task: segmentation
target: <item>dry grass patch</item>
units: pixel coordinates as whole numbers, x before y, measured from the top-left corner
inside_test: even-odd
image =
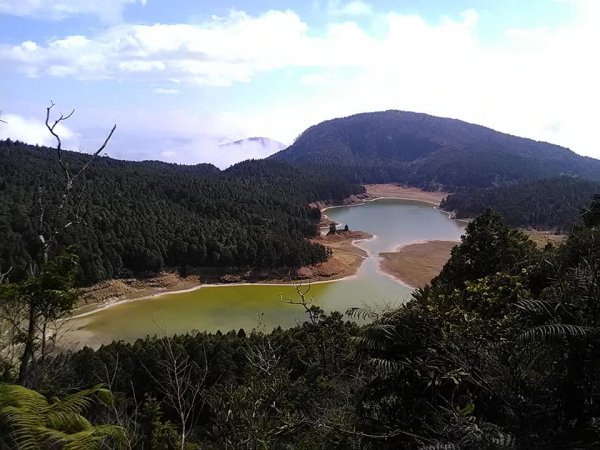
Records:
[[[459,242],[449,241],[435,241],[411,244],[400,248],[395,252],[384,252],[380,253],[382,260],[380,263],[381,270],[399,279],[405,283],[413,287],[421,287],[430,282],[432,278],[438,275],[444,265],[448,261],[452,248]]]

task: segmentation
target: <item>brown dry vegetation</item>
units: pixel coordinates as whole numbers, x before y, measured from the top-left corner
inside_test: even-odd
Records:
[[[92,286],[79,289],[80,312],[90,306],[100,304],[108,304],[127,299],[135,299],[155,295],[161,293],[172,292],[191,288],[200,284],[199,276],[194,276],[182,277],[175,273],[167,272],[162,272],[154,277],[143,279],[116,279],[103,281]]]
[[[363,259],[367,257],[367,253],[353,244],[353,241],[358,240],[368,239],[373,236],[368,233],[360,231],[338,231],[336,234],[316,237],[313,241],[320,243],[328,247],[332,250],[332,257],[322,263],[311,266],[305,266],[298,271],[298,278],[303,278],[313,281],[320,281],[328,279],[338,279],[355,274],[362,263]]]
[[[554,245],[559,244],[566,240],[568,236],[563,234],[555,234],[551,232],[547,231],[543,231],[527,229],[519,230],[526,234],[529,238],[535,242],[537,246],[541,248],[545,247],[549,243]]]
[[[172,272],[163,272],[155,277],[144,279],[126,279],[108,280],[80,290],[80,312],[99,304],[106,304],[124,300],[135,299],[193,288],[202,284],[257,282],[274,283],[289,282],[294,280],[315,281],[334,280],[354,275],[367,255],[365,251],[353,245],[352,241],[372,238],[370,234],[359,231],[338,231],[337,235],[315,237],[313,241],[320,243],[332,249],[332,257],[325,262],[310,266],[305,266],[291,273],[288,269],[262,270],[254,270],[247,268],[203,268],[184,278]],[[415,188],[404,187],[393,184],[373,184],[365,186],[367,193],[345,199],[344,204],[355,204],[381,197],[398,198],[428,202],[438,205],[448,193],[442,192],[428,192]],[[322,226],[329,226],[330,220],[323,214]],[[323,209],[329,205],[319,203],[312,204]],[[423,258],[430,258],[425,252]]]
[[[384,198],[398,198],[410,200],[414,200],[432,203],[439,206],[440,202],[450,193],[438,191],[430,192],[411,187],[405,187],[393,184],[372,184],[370,185],[365,185],[367,197],[371,199],[383,197]]]
[[[381,270],[399,279],[405,283],[413,287],[421,287],[431,281],[431,279],[438,275],[444,265],[448,261],[452,248],[459,242],[449,241],[435,241],[410,244],[400,248],[395,252],[384,252],[379,254],[382,258],[380,265]]]
[[[130,300],[189,289],[203,284],[224,283],[239,283],[252,282],[275,283],[290,282],[294,280],[313,281],[335,280],[355,274],[364,259],[367,255],[365,251],[351,244],[355,240],[372,238],[370,234],[358,231],[340,231],[334,235],[317,237],[312,240],[318,242],[332,249],[332,257],[325,262],[310,266],[305,266],[293,272],[286,269],[274,270],[256,270],[235,268],[225,269],[221,268],[209,269],[204,269],[186,277],[182,277],[175,273],[169,272],[163,272],[155,277],[143,279],[120,279],[103,281],[92,286],[80,289],[80,307],[77,312],[81,313],[100,305],[104,305],[125,300]]]

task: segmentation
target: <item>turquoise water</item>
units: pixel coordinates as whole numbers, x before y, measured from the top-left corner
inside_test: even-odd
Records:
[[[294,286],[268,285],[224,285],[206,287],[185,293],[173,294],[120,304],[70,321],[68,325],[71,331],[68,336],[75,343],[94,346],[117,339],[131,341],[149,334],[174,334],[193,330],[222,331],[243,328],[247,331],[256,328],[269,330],[277,326],[288,327],[306,319],[302,307],[285,303],[286,298],[298,299]],[[396,305],[408,299],[412,289],[378,270],[379,252],[395,250],[400,245],[423,240],[458,240],[464,231],[464,224],[448,218],[447,214],[433,209],[431,205],[412,201],[383,199],[356,206],[330,208],[324,213],[332,220],[343,226],[347,224],[350,229],[366,231],[376,236],[373,240],[359,241],[357,245],[367,251],[369,256],[363,263],[355,277],[332,282],[312,284],[307,294],[308,298],[328,311],[345,311],[350,307],[371,306],[376,308]]]

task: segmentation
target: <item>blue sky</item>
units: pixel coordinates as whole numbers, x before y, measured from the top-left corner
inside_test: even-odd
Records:
[[[413,1],[322,0],[315,1],[67,0],[0,0],[0,107],[5,124],[0,125],[0,136],[42,144],[53,144],[42,124],[46,106],[53,100],[57,111],[77,110],[61,131],[69,148],[92,152],[115,122],[118,128],[107,154],[121,159],[156,159],[184,163],[212,162],[222,167],[244,158],[265,156],[270,150],[246,147],[226,151],[218,144],[250,136],[266,136],[288,144],[307,127],[326,119],[361,112],[388,109],[409,110],[462,119],[510,133],[561,144],[581,154],[600,158],[600,70],[598,60],[600,4],[596,0]]]

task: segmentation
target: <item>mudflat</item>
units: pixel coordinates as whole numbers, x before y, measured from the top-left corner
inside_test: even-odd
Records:
[[[394,252],[383,252],[378,254],[383,258],[380,262],[380,269],[386,273],[395,277],[412,287],[422,287],[431,281],[432,278],[439,274],[444,265],[449,259],[452,248],[458,244],[458,242],[452,241],[447,241],[433,240],[424,242],[410,244],[399,248]]]

